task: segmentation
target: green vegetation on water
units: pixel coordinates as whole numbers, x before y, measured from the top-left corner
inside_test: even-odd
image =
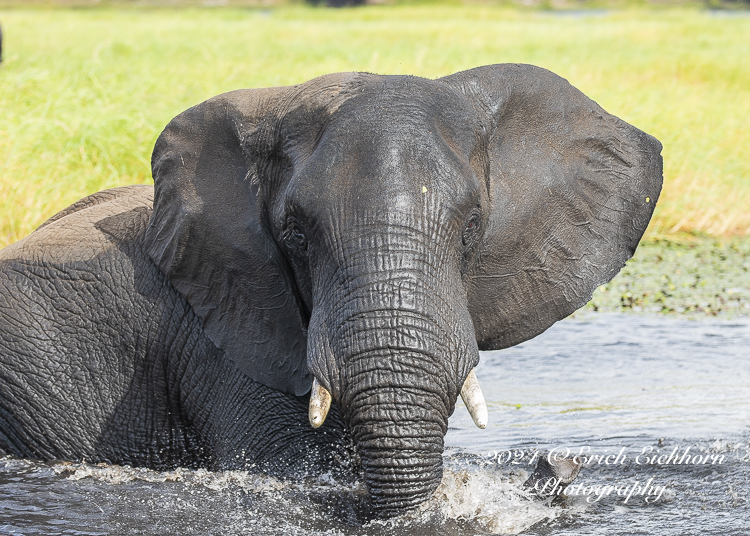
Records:
[[[49,216],[83,196],[100,189],[151,181],[149,160],[154,141],[168,121],[183,110],[218,93],[239,88],[294,84],[328,72],[352,70],[437,77],[484,64],[515,62],[536,64],[560,74],[612,113],[656,136],[664,143],[665,186],[647,237],[678,239],[686,233],[718,237],[750,235],[750,130],[746,125],[750,112],[750,16],[741,12],[722,15],[693,8],[596,12],[517,10],[489,5],[445,5],[381,6],[336,10],[293,5],[270,9],[156,9],[152,8],[50,9],[0,9],[4,61],[0,66],[0,248],[24,237]],[[622,307],[666,310],[742,310],[748,295],[728,289],[750,289],[747,277],[748,242],[736,239],[716,249],[708,239],[684,247],[663,241],[646,243],[615,282],[595,294],[594,304],[603,309]],[[725,260],[715,250],[727,251]]]
[[[708,239],[686,241],[652,240],[641,243],[634,257],[610,283],[602,286],[597,290],[585,310],[625,312],[634,311],[673,313],[685,313],[692,316],[713,315],[722,314],[727,316],[750,315],[750,239],[734,239],[720,241]]]

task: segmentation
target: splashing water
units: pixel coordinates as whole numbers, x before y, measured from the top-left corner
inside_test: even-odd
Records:
[[[548,534],[563,535],[656,533],[668,536],[698,531],[702,534],[750,534],[750,369],[747,365],[750,342],[750,324],[747,320],[694,322],[660,316],[596,315],[565,320],[534,340],[505,351],[484,353],[477,373],[490,409],[490,425],[480,432],[460,404],[450,422],[442,482],[432,498],[416,510],[390,520],[359,523],[356,511],[366,492],[361,482],[343,482],[329,475],[292,481],[243,471],[174,470],[161,472],[141,468],[61,462],[46,463],[8,458],[0,459],[0,535],[78,534],[293,535],[404,535]],[[569,495],[543,500],[523,486],[538,457],[557,450],[583,455],[586,461],[578,479],[566,489]]]

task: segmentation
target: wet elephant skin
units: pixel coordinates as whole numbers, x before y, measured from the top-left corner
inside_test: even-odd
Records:
[[[372,509],[384,517],[419,504],[431,495],[442,477],[443,438],[462,386],[479,360],[479,350],[503,349],[533,337],[586,303],[597,286],[611,279],[632,255],[650,219],[662,184],[661,144],[652,137],[614,117],[558,76],[534,66],[509,64],[477,68],[440,79],[348,73],[327,75],[297,86],[237,91],[217,96],[180,114],[161,132],[151,160],[155,186],[131,186],[92,194],[55,216],[28,237],[0,252],[0,449],[15,456],[96,460],[161,468],[174,466],[243,467],[296,475],[335,469],[364,478]],[[308,400],[313,378],[333,397],[333,407],[320,429],[308,425]]]

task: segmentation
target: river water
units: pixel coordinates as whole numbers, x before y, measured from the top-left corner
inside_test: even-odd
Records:
[[[461,402],[452,416],[446,442],[444,479],[434,497],[419,510],[394,520],[358,524],[356,511],[364,489],[356,482],[343,482],[328,476],[293,482],[242,472],[212,472],[188,469],[162,472],[126,467],[0,459],[0,535],[98,535],[102,534],[185,535],[450,535],[499,534],[612,535],[657,534],[664,536],[690,534],[750,535],[750,322],[747,318],[694,321],[658,315],[590,314],[564,320],[534,340],[508,350],[484,353],[477,373],[489,407],[490,425],[484,430],[476,429]],[[521,487],[538,457],[559,452],[582,453],[584,465],[576,482],[553,500],[541,500]]]

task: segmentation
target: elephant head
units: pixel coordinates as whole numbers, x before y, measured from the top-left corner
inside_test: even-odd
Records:
[[[612,116],[557,75],[533,66],[511,64],[481,67],[433,81],[415,77],[348,73],[328,75],[294,87],[234,91],[209,100],[177,116],[157,139],[152,161],[156,200],[145,242],[150,256],[197,313],[208,336],[249,377],[274,389],[300,396],[312,391],[310,421],[319,426],[332,399],[350,430],[374,506],[386,515],[420,503],[431,495],[441,479],[443,439],[461,387],[478,425],[486,423],[486,410],[473,371],[481,350],[505,348],[532,338],[586,303],[597,286],[611,279],[632,255],[649,221],[662,185],[659,141]]]

